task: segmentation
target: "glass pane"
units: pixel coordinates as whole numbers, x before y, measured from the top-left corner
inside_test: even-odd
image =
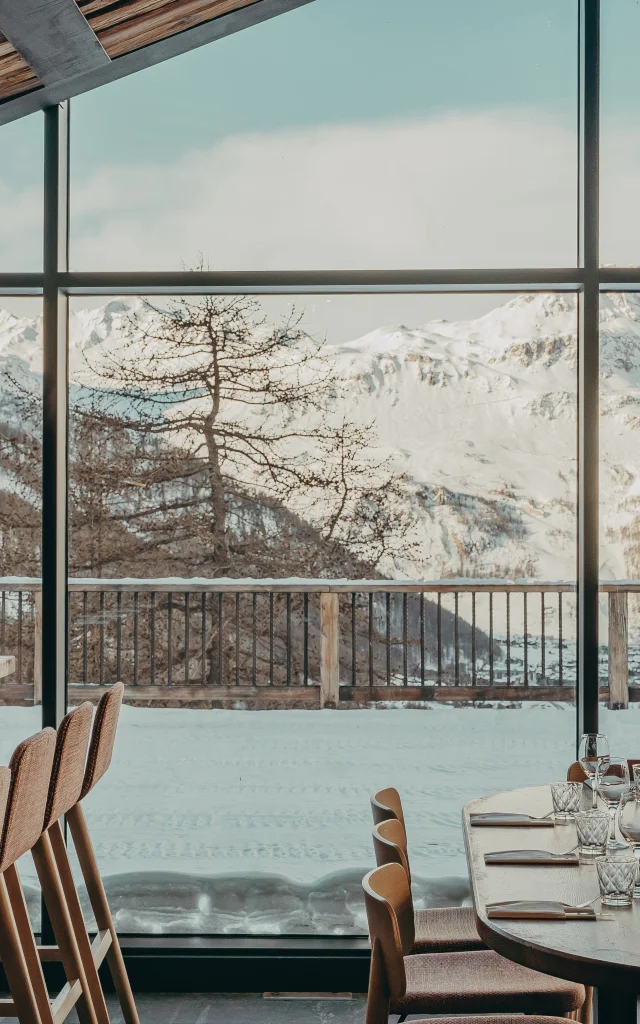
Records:
[[[41,114],[34,114],[0,127],[0,149],[2,153],[2,162],[0,168],[0,272],[31,272],[42,270],[43,192],[43,142],[44,122]]]
[[[608,0],[601,8],[602,31],[601,50],[601,66],[600,251],[602,265],[635,266],[640,265],[640,249],[638,243],[639,216],[637,206],[638,183],[640,160],[640,137],[637,126],[637,109],[640,96],[640,71],[636,57],[635,42],[640,31],[640,7],[632,0]]]
[[[15,746],[41,728],[40,587],[41,561],[40,557],[42,450],[42,367],[41,300],[1,296],[0,301],[0,764],[7,765]],[[18,863],[33,922],[38,925],[40,911],[39,886],[31,857],[27,855]]]
[[[610,690],[610,703],[618,704],[637,701],[640,678],[640,550],[639,543],[640,505],[637,495],[637,451],[636,424],[640,423],[640,390],[638,386],[637,338],[640,332],[640,295],[632,293],[608,293],[601,296],[600,311],[600,347],[600,574],[601,578],[600,619],[600,690]],[[630,750],[629,757],[636,757],[635,714],[603,707],[601,711],[601,725],[614,738],[616,750]]]
[[[73,100],[72,157],[72,266],[77,269],[177,269],[202,263],[213,269],[319,269],[447,267],[576,266],[576,206],[577,0],[486,0],[452,0],[445,4],[398,0],[391,6],[384,0],[318,0],[311,4]]]
[[[469,896],[460,824],[460,806],[482,792],[563,778],[575,747],[572,690],[575,680],[576,309],[574,296],[392,296],[351,297],[131,299],[75,300],[72,316],[71,529],[70,649],[72,693],[124,679],[129,696],[110,773],[86,801],[90,825],[122,931],[278,934],[355,934],[366,930],[359,882],[371,863],[369,794],[379,787],[398,785],[406,805],[418,905],[456,904]],[[333,646],[319,642],[321,614]],[[340,594],[330,593],[331,581],[348,578]]]

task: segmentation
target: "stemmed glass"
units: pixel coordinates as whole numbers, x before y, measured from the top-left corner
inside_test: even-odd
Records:
[[[582,735],[579,748],[579,761],[585,773],[592,782],[592,810],[597,808],[597,787],[599,770],[609,761],[610,753],[608,740],[605,734],[586,733]]]
[[[630,794],[620,802],[618,814],[618,827],[621,834],[633,851],[636,858],[637,866],[636,880],[633,894],[635,899],[640,898],[640,801],[636,792]]]
[[[616,814],[623,798],[630,793],[630,778],[627,760],[622,758],[609,758],[607,763],[599,769],[597,780],[597,789],[599,794],[608,806],[610,817],[610,833],[608,843],[608,847],[616,845],[616,835],[615,830]]]

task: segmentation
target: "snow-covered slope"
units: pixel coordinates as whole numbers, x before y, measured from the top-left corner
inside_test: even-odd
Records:
[[[381,455],[391,455],[396,469],[406,475],[407,499],[414,507],[415,553],[400,566],[381,566],[382,572],[430,578],[459,575],[561,579],[574,577],[576,462],[577,352],[575,299],[564,295],[519,295],[475,321],[433,321],[420,327],[386,326],[351,342],[335,346],[328,338],[327,352],[348,386],[326,415],[337,423],[347,419],[372,428]],[[640,517],[640,298],[628,294],[602,297],[602,575],[625,577],[640,573],[640,544],[636,540]],[[116,300],[101,308],[72,314],[71,378],[77,380],[84,364],[82,349],[112,353],[131,333],[128,304]],[[9,359],[22,361],[37,374],[41,357],[39,323],[2,312],[0,316],[0,371]]]

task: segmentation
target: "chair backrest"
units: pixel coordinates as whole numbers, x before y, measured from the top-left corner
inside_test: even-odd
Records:
[[[119,681],[108,692],[103,695],[98,704],[95,715],[83,785],[81,791],[80,800],[86,796],[106,772],[111,762],[118,720],[124,692],[124,685]]]
[[[50,780],[56,744],[56,732],[49,727],[21,742],[13,753],[9,765],[11,779],[0,848],[0,873],[34,846],[42,834]]]
[[[398,819],[404,827],[405,823],[400,795],[395,788],[390,787],[379,791],[371,797],[371,806],[374,824],[378,824],[382,821],[392,819]]]
[[[403,825],[399,820],[394,818],[385,820],[374,826],[372,833],[376,862],[379,867],[388,863],[398,863],[405,869],[410,882],[411,876],[408,858],[406,836]]]
[[[579,761],[572,763],[567,772],[567,781],[574,782],[584,782],[588,777]],[[640,763],[640,759],[630,758],[628,762],[630,778],[633,780],[633,766]]]
[[[406,992],[406,978],[403,957],[409,953],[415,942],[414,915],[408,878],[403,866],[396,863],[389,863],[370,871],[362,880],[371,944],[378,943],[381,950],[388,991],[392,1000],[401,998]]]
[[[87,701],[67,714],[63,719],[57,731],[57,738],[44,821],[45,830],[78,802],[83,787],[93,712],[93,705]]]

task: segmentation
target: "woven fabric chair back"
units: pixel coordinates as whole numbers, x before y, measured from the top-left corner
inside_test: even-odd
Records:
[[[67,714],[57,730],[57,738],[44,821],[45,829],[71,809],[80,798],[84,781],[86,764],[93,714],[93,705],[87,701]]]
[[[406,836],[403,825],[397,818],[384,820],[375,826],[372,833],[376,862],[379,867],[388,863],[398,863],[403,867],[410,881],[411,876],[408,858]]]
[[[400,795],[395,788],[390,787],[379,791],[370,798],[374,824],[378,824],[382,821],[392,819],[398,819],[404,827],[405,823]]]
[[[371,944],[378,940],[381,950],[391,1000],[402,998],[406,989],[406,978],[404,966],[404,956],[408,954],[415,942],[414,915],[407,873],[399,863],[389,863],[370,871],[362,880]]]
[[[95,715],[85,774],[80,799],[86,796],[106,772],[111,762],[120,710],[124,693],[124,685],[119,681],[108,692],[103,695],[98,704]]]
[[[21,742],[13,753],[9,765],[11,779],[0,850],[0,873],[34,846],[42,834],[50,780],[56,744],[56,732],[49,727]]]

